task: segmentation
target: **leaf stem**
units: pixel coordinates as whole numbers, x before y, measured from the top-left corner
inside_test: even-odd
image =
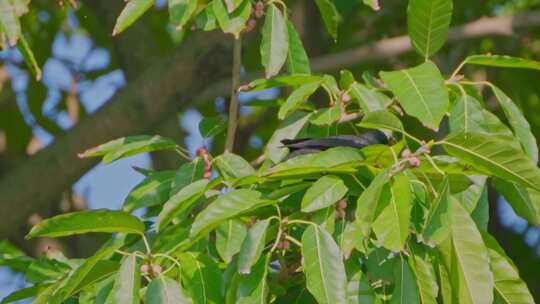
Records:
[[[238,94],[237,89],[240,84],[241,58],[241,54],[242,44],[241,35],[234,39],[233,54],[232,80],[231,89],[231,95],[229,109],[229,116],[227,133],[226,137],[225,152],[231,152],[233,151],[236,133],[236,131],[238,124],[238,115],[239,109]]]
[[[285,239],[289,240],[290,241],[296,245],[301,248],[302,247],[302,243],[300,241],[293,237],[289,235],[285,235]]]
[[[141,234],[148,256],[149,255],[151,254],[151,249],[148,241],[145,235],[143,234]]]

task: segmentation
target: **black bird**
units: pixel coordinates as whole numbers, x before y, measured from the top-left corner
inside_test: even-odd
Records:
[[[341,135],[322,138],[320,138],[285,139],[281,141],[284,147],[289,148],[290,153],[288,159],[295,157],[299,155],[321,152],[330,148],[341,146],[359,148],[359,149],[370,145],[381,144],[388,144],[388,138],[384,133],[378,130],[370,130],[358,136],[354,135]]]

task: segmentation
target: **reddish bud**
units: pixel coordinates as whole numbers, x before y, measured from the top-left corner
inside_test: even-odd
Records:
[[[411,167],[419,167],[421,162],[419,158],[415,157],[410,157],[412,158],[408,158],[410,159],[408,160]]]
[[[287,250],[291,249],[290,248],[290,242],[288,240],[284,240],[283,242],[282,240],[282,249]]]
[[[411,151],[408,149],[406,149],[402,151],[401,156],[404,158],[409,158],[411,155]]]
[[[346,103],[350,102],[351,98],[349,94],[345,92],[341,95],[341,98],[342,102]]]
[[[152,265],[152,272],[155,274],[160,274],[162,272],[162,268],[161,266],[156,264],[157,265]]]
[[[339,210],[343,210],[347,208],[347,204],[346,200],[342,200],[338,202],[337,209]]]
[[[255,19],[249,19],[246,25],[246,28],[243,30],[246,32],[251,32],[255,27],[257,23]]]
[[[255,9],[256,11],[260,11],[264,10],[264,3],[262,1],[258,1],[255,5]]]
[[[145,274],[149,273],[150,269],[150,266],[146,264],[144,264],[140,266],[140,269],[141,273]]]

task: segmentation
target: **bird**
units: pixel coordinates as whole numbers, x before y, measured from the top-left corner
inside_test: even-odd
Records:
[[[288,159],[301,155],[316,153],[335,147],[344,146],[344,147],[363,148],[370,145],[381,144],[388,144],[388,137],[382,131],[376,130],[371,130],[359,135],[340,135],[321,138],[311,138],[289,139],[285,139],[281,140],[282,146],[284,148],[288,148],[290,153],[287,158]]]

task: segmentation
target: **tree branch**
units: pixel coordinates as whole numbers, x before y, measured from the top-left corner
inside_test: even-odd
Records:
[[[0,224],[0,238],[19,233],[27,233],[21,230],[27,216],[51,203],[56,195],[64,190],[98,162],[94,160],[80,160],[76,158],[77,153],[87,148],[115,138],[147,131],[160,121],[168,117],[180,108],[194,104],[188,102],[205,102],[219,96],[226,96],[231,85],[231,79],[216,82],[205,90],[203,85],[225,76],[223,70],[230,52],[223,52],[224,47],[216,47],[222,39],[222,35],[203,33],[203,39],[192,38],[184,43],[179,53],[171,60],[159,60],[139,78],[128,86],[111,101],[96,113],[81,122],[64,136],[56,139],[54,143],[41,151],[24,164],[14,170],[0,181],[0,213],[5,215]],[[329,71],[371,60],[380,60],[403,54],[412,50],[408,36],[402,36],[383,40],[361,47],[317,58],[312,61],[313,70],[319,72]],[[516,29],[540,26],[540,10],[511,17],[501,17],[485,18],[452,29],[449,36],[449,43],[458,41],[496,35],[511,35]],[[247,81],[259,75],[250,75],[242,81]],[[182,95],[175,103],[174,98],[180,91]]]

